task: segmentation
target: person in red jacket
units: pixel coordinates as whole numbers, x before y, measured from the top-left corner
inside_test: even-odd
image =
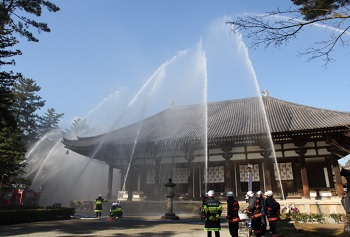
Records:
[[[267,197],[265,201],[266,205],[267,214],[267,218],[269,222],[270,230],[272,232],[272,236],[274,237],[278,237],[277,231],[276,229],[276,225],[280,218],[279,216],[280,214],[280,208],[279,204],[273,197],[273,192],[270,190],[268,190],[265,194]]]
[[[260,237],[262,236],[262,232],[261,215],[262,217],[261,209],[261,205],[260,200],[256,197],[252,191],[248,191],[247,194],[248,198],[249,196],[248,202],[248,206],[246,210],[251,220],[251,226],[256,236],[256,237]]]
[[[229,232],[232,237],[238,237],[239,222],[240,220],[238,212],[240,207],[238,201],[234,199],[234,197],[233,192],[229,191],[228,193],[227,191],[227,214],[226,218],[228,219],[229,227]]]

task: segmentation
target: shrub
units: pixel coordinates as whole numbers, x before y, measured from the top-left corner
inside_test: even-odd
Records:
[[[30,206],[22,205],[16,205],[9,207],[9,204],[4,206],[0,206],[0,221],[1,225],[5,225],[12,224],[32,222],[43,221],[61,220],[68,219],[75,213],[75,209],[73,208],[60,207],[60,208]]]

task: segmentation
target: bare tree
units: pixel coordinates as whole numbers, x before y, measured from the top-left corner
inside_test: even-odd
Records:
[[[308,55],[308,61],[318,58],[324,60],[323,67],[334,61],[331,55],[334,51],[336,46],[349,47],[350,31],[349,31],[350,23],[348,20],[350,17],[350,0],[292,0],[293,5],[286,10],[277,9],[262,15],[250,15],[238,17],[234,20],[226,23],[231,24],[233,31],[239,31],[246,37],[251,39],[253,48],[264,46],[265,48],[270,46],[279,47],[298,37],[300,32],[302,32],[307,26],[316,25],[324,28],[326,33],[320,41],[315,41],[304,52],[299,52],[299,56]]]

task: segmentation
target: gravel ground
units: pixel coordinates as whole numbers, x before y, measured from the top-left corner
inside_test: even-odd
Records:
[[[195,217],[184,217],[180,216],[180,220],[163,220],[158,216],[140,217],[126,216],[122,218],[112,221],[105,217],[100,219],[90,218],[74,218],[70,220],[29,223],[3,226],[0,225],[0,236],[15,236],[38,237],[49,237],[62,236],[66,237],[85,236],[113,236],[124,237],[128,236],[133,237],[137,236],[148,237],[163,236],[186,237],[207,237],[206,233],[204,230],[204,222]],[[221,237],[229,237],[228,226],[224,219],[222,225]],[[245,232],[241,232],[240,237],[247,236]]]

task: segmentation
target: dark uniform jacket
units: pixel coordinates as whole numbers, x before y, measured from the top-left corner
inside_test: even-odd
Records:
[[[205,228],[203,228],[207,231],[219,231],[221,230],[220,219],[222,211],[222,206],[220,202],[212,197],[209,197],[205,202],[203,206],[203,214],[205,217]]]
[[[95,211],[102,211],[102,206],[103,202],[107,202],[107,200],[102,198],[103,197],[98,197],[95,201],[96,206],[95,207]]]
[[[266,198],[265,203],[267,212],[267,216],[269,221],[275,221],[279,220],[280,211],[276,206],[276,200],[272,197],[271,196]]]
[[[238,222],[240,221],[239,214],[239,209],[240,207],[238,201],[234,200],[234,198],[233,197],[229,197],[227,201],[227,214],[226,218],[230,221],[228,222]]]
[[[261,209],[261,205],[260,201],[256,196],[249,198],[248,203],[249,203],[247,208],[247,212],[250,218],[260,218],[262,216]]]

